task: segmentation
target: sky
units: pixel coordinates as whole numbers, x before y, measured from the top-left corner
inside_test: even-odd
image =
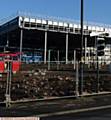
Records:
[[[76,20],[80,20],[80,0],[0,0],[0,20],[7,17],[12,16],[18,12],[19,11],[32,14],[35,15],[51,16],[56,17],[60,17],[64,19],[66,18],[69,19]],[[84,0],[84,21],[91,22],[107,24],[111,24],[111,0]]]

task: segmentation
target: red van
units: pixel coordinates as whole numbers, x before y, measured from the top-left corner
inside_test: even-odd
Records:
[[[19,52],[15,53],[0,53],[0,73],[5,73],[7,70],[7,64],[10,62],[12,65],[12,72],[16,72],[19,71],[21,63],[19,58],[20,54]]]

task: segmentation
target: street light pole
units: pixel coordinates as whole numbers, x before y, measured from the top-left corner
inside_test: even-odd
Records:
[[[84,8],[84,4],[83,6],[84,2],[85,1],[81,0],[81,22],[80,20],[81,24],[81,55],[80,68],[80,87],[79,94],[82,95],[83,93],[83,59],[82,61],[83,57],[83,18]]]

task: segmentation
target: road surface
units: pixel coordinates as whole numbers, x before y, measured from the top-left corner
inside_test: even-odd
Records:
[[[72,114],[74,113],[70,114],[63,115],[53,116],[41,118],[41,120],[111,120],[111,109],[103,109],[105,110],[100,110],[87,112]]]

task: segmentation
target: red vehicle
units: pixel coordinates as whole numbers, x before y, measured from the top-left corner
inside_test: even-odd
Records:
[[[7,69],[7,67],[9,62],[10,62],[12,67],[12,71],[13,73],[19,71],[21,63],[19,58],[20,54],[19,52],[15,53],[11,53],[7,52],[9,53],[0,53],[0,73],[4,73],[7,72],[8,67]]]

